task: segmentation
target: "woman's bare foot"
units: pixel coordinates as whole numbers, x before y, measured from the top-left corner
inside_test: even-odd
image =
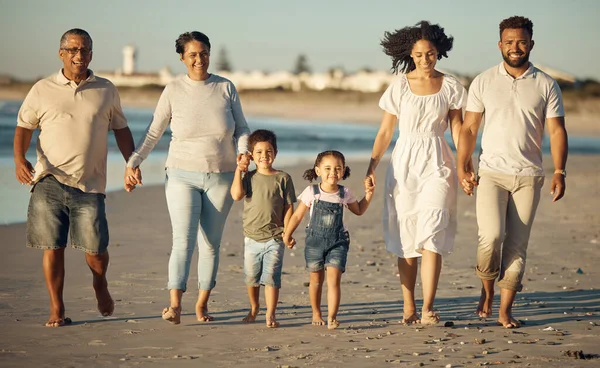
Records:
[[[269,328],[275,328],[279,327],[279,322],[276,321],[275,315],[267,315],[266,318],[266,326]]]
[[[69,318],[55,318],[51,317],[45,325],[47,327],[59,327],[67,325],[70,325],[73,321]]]
[[[214,317],[208,314],[208,311],[207,306],[196,303],[196,310],[197,320],[201,322],[206,322],[213,321]]]
[[[494,294],[492,293],[491,292],[488,296],[486,293],[484,289],[482,287],[481,292],[480,301],[479,301],[476,313],[477,313],[480,318],[487,318],[491,317],[492,313],[493,298]]]
[[[427,311],[423,310],[420,323],[426,325],[433,325],[439,323],[440,319],[439,315],[434,311]]]
[[[259,308],[251,308],[247,316],[242,319],[242,322],[247,323],[251,323],[255,322],[257,316],[259,312]]]
[[[322,317],[320,313],[319,314],[313,313],[312,321],[312,325],[315,326],[323,326],[326,324]]]
[[[101,315],[105,317],[110,316],[114,313],[115,306],[114,302],[109,292],[107,287],[95,290],[97,302],[97,308]]]
[[[340,323],[338,320],[334,319],[328,319],[328,329],[333,330],[333,329],[337,329],[339,327]]]
[[[521,323],[510,314],[506,314],[508,315],[500,315],[498,321],[497,320],[497,325],[502,326],[505,328],[509,329],[518,328],[521,326]]]
[[[401,321],[401,324],[407,325],[412,324],[416,324],[421,322],[420,318],[419,317],[416,312],[411,312],[413,313],[404,313],[403,317]]]
[[[170,323],[175,325],[180,324],[181,314],[181,307],[167,307],[163,309],[162,314],[162,318]]]

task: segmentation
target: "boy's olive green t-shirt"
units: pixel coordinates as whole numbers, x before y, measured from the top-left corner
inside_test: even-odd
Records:
[[[296,201],[296,197],[293,183],[290,175],[284,172],[280,171],[272,175],[268,175],[260,174],[255,170],[246,174],[242,180],[242,184],[246,194],[244,201],[243,222],[244,235],[253,240],[259,242],[265,242],[272,239],[282,237],[284,222],[284,209],[286,204],[292,204]]]

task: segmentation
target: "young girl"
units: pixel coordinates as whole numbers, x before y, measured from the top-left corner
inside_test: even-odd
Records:
[[[343,222],[344,206],[355,214],[360,216],[367,210],[374,191],[374,184],[370,177],[364,179],[365,196],[359,203],[350,190],[338,184],[339,180],[346,179],[350,174],[350,169],[345,166],[345,159],[342,153],[335,151],[326,151],[318,154],[313,168],[306,171],[303,177],[311,182],[317,178],[321,177],[321,183],[308,186],[299,197],[299,205],[290,220],[283,236],[283,240],[288,247],[294,247],[295,240],[292,236],[306,213],[310,208],[310,222],[307,228],[305,254],[306,266],[310,273],[310,284],[309,291],[311,306],[313,311],[312,324],[321,326],[325,324],[321,312],[321,296],[325,272],[327,268],[328,296],[328,329],[334,329],[338,327],[337,315],[341,296],[340,286],[341,276],[345,269],[350,240],[347,229]]]

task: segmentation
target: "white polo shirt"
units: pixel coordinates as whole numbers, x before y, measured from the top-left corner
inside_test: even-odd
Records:
[[[502,62],[500,65],[493,67],[478,75],[470,85],[466,111],[483,113],[484,125],[481,145],[482,151],[479,160],[479,169],[519,176],[543,176],[542,159],[542,141],[546,119],[565,116],[561,91],[556,81],[548,75],[531,64],[525,73],[516,79],[508,74]]]
[[[62,71],[39,81],[31,88],[18,113],[18,126],[31,130],[40,129],[37,145],[37,161],[35,168],[34,183],[48,175],[54,175],[59,182],[89,193],[105,193],[106,178],[108,131],[127,127],[127,122],[122,111],[117,89],[109,80],[97,77],[90,71],[90,76],[78,85],[64,76]]]

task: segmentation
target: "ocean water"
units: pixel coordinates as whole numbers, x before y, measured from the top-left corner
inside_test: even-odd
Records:
[[[341,122],[326,122],[270,118],[260,118],[246,117],[251,130],[262,128],[273,130],[277,135],[279,151],[275,165],[280,168],[305,164],[309,169],[318,153],[330,149],[340,150],[349,160],[368,161],[378,127]],[[0,101],[0,189],[0,225],[25,221],[30,187],[20,185],[15,179],[13,156],[13,138],[20,101]],[[161,184],[164,180],[164,164],[170,140],[170,131],[167,130],[153,151],[142,165],[144,185]],[[113,134],[109,134],[108,176],[107,191],[123,189],[124,161],[118,150]],[[136,142],[142,137],[152,117],[152,109],[123,109]],[[569,153],[600,154],[600,139],[585,137],[569,137]],[[33,165],[36,159],[35,148],[37,137],[36,130],[27,157]],[[549,154],[549,143],[546,136],[543,146],[544,153]],[[448,131],[445,137],[453,147]],[[397,137],[397,133],[390,147],[390,152]]]

